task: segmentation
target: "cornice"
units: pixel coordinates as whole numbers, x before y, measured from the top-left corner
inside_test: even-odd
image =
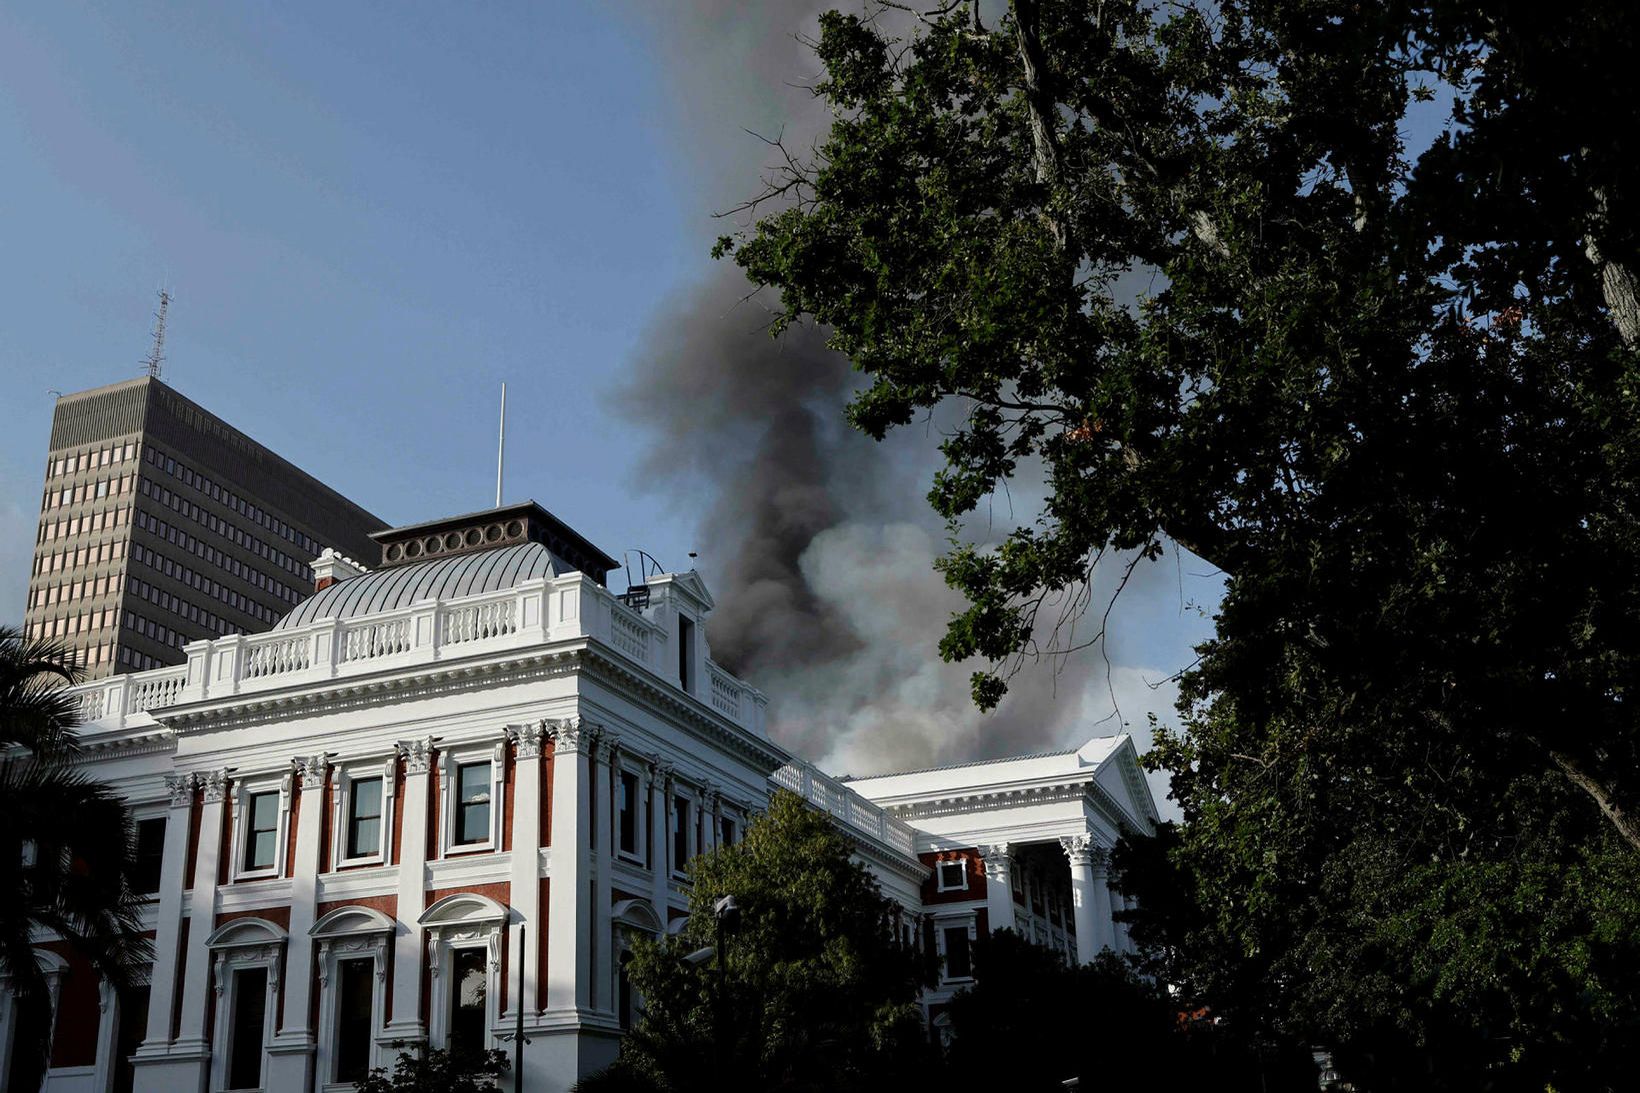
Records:
[[[105,760],[114,757],[127,757],[175,751],[176,735],[169,727],[154,725],[135,730],[78,736],[78,751],[68,759],[74,764]]]
[[[779,746],[724,718],[700,700],[681,693],[645,669],[632,666],[587,638],[559,647],[440,662],[420,668],[404,668],[174,705],[149,711],[155,720],[177,736],[261,725],[379,704],[387,695],[399,700],[484,690],[504,675],[508,683],[585,674],[645,700],[652,707],[663,709],[692,734],[725,749],[768,774],[791,759]]]

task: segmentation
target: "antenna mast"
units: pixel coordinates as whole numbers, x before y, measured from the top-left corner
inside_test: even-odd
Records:
[[[165,358],[163,353],[166,318],[170,297],[168,291],[162,289],[158,294],[160,302],[156,317],[156,324],[153,334],[154,341],[150,355],[144,360],[148,377],[159,380]]]
[[[503,380],[501,387],[500,422],[498,440],[497,475],[496,484],[495,507],[500,508],[502,504],[505,428],[506,390],[506,384]]]

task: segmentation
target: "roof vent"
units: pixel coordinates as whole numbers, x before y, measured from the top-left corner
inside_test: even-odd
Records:
[[[616,567],[618,563],[538,504],[532,501],[474,513],[372,533],[371,537],[382,547],[381,568],[533,542],[540,544],[574,568],[604,583],[608,571]]]

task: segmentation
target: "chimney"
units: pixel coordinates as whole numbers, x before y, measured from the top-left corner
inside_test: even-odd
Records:
[[[336,583],[367,572],[365,567],[327,547],[311,565],[315,580],[315,592],[320,592]]]

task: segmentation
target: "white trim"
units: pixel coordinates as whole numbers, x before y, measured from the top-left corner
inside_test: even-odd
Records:
[[[289,828],[293,783],[292,773],[288,771],[234,778],[232,789],[232,812],[231,829],[233,844],[230,848],[230,873],[232,882],[284,877],[286,868]],[[275,859],[272,867],[246,869],[248,825],[251,798],[276,792],[278,799],[275,833]]]
[[[274,1039],[278,1009],[279,986],[286,932],[275,924],[260,918],[234,919],[214,931],[205,943],[213,951],[212,966],[216,999],[215,1046],[211,1053],[211,1088],[219,1091],[227,1088],[229,1062],[232,1054],[233,1015],[238,1002],[238,972],[262,967],[266,970],[264,1017],[259,1088],[266,1089],[269,1066],[269,1049]]]
[[[316,922],[308,934],[317,941],[317,956],[319,999],[319,1022],[317,1030],[316,1079],[318,1088],[352,1090],[353,1082],[339,1082],[335,1075],[339,994],[338,984],[339,964],[346,960],[369,959],[374,965],[370,1046],[367,1066],[385,1065],[379,1038],[385,1026],[386,978],[390,957],[388,946],[396,928],[395,922],[380,911],[360,905],[349,905],[332,910]]]
[[[965,854],[959,857],[939,860],[935,864],[935,872],[937,892],[966,891],[970,889],[968,871],[969,856]],[[947,885],[945,881],[944,868],[949,865],[956,865],[960,868],[961,884],[955,885]]]
[[[507,749],[506,740],[492,742],[477,742],[466,745],[453,745],[439,752],[438,773],[441,813],[439,837],[441,857],[498,851],[502,844],[502,818],[504,811],[504,771]],[[458,772],[459,767],[478,763],[490,763],[489,838],[483,841],[463,844],[456,843]]]
[[[428,1041],[433,1048],[448,1048],[453,956],[459,950],[482,948],[487,952],[485,1047],[489,1047],[500,1024],[500,988],[502,931],[509,917],[506,908],[477,893],[458,893],[440,899],[419,916],[418,925],[427,929],[429,978]]]
[[[386,851],[394,822],[396,758],[396,753],[333,764],[329,806],[331,818],[331,872],[346,867],[386,864]],[[374,852],[352,857],[347,855],[350,826],[353,782],[380,778],[382,786],[377,846]]]
[[[974,982],[973,963],[974,946],[977,940],[977,916],[972,910],[956,914],[942,914],[936,913],[932,916],[935,947],[938,960],[938,975],[940,988]],[[947,973],[946,930],[966,927],[969,944],[969,974],[965,976],[952,976]]]

